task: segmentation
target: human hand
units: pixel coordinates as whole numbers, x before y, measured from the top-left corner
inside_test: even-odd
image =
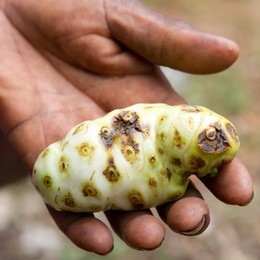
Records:
[[[0,121],[3,132],[31,171],[38,154],[49,144],[64,136],[71,127],[84,120],[96,118],[115,108],[124,107],[139,102],[162,102],[174,105],[185,102],[174,91],[157,66],[162,65],[192,73],[208,73],[217,72],[227,68],[235,61],[238,55],[238,47],[233,42],[196,31],[181,23],[176,22],[147,10],[136,1],[102,0],[71,1],[51,0],[36,1],[2,0],[0,22],[1,26],[0,37],[1,46],[0,51],[1,58],[0,67]],[[78,246],[86,250],[102,254],[108,253],[113,248],[113,239],[110,229],[92,214],[86,213],[78,214],[66,212],[58,212],[49,208],[50,213],[61,230]],[[154,249],[162,243],[164,236],[164,227],[161,221],[152,216],[150,209],[144,211],[124,212],[110,211],[105,214],[113,229],[129,246],[139,249]],[[176,202],[158,207],[158,213],[173,231],[188,235],[195,235],[204,231],[209,222],[209,208],[194,185],[190,185],[184,197]],[[252,182],[247,170],[241,162],[237,160],[225,166],[214,180],[207,178],[203,180],[207,187],[222,201],[229,204],[245,205],[252,199]]]

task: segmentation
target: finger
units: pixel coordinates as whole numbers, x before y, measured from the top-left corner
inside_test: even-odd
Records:
[[[221,71],[228,67],[237,59],[239,51],[238,46],[233,42],[223,38],[214,36],[197,31],[181,23],[146,9],[135,1],[105,1],[107,20],[109,27],[114,37],[130,49],[152,63],[167,66],[179,70],[191,73],[209,73]]]
[[[90,89],[86,91],[89,96],[105,110],[108,111],[118,108],[122,108],[138,103],[167,103],[172,105],[183,104],[184,102],[182,98],[178,94],[171,86],[163,74],[160,69],[156,69],[150,74],[143,74],[126,76],[122,78],[118,78],[110,81]],[[108,91],[103,91],[106,89]]]
[[[171,105],[183,104],[184,101],[173,89],[160,68],[154,67],[152,73],[148,73],[142,74],[142,73],[126,75],[122,77],[103,78],[94,74],[87,73],[61,61],[56,59],[52,56],[48,55],[48,58],[69,81],[89,97],[105,111],[110,111],[114,109],[126,107],[136,103],[167,103]]]
[[[234,205],[238,205],[243,206],[248,204],[253,198],[253,186],[252,179],[248,171],[244,165],[237,159],[235,159],[230,163],[223,166],[217,176],[213,177],[208,176],[201,179],[211,192],[219,199],[225,203]]]
[[[114,230],[123,241],[129,246],[136,249],[143,250],[152,250],[159,247],[162,243],[164,238],[165,232],[164,228],[162,224],[159,220],[152,216],[151,212],[147,210],[148,211],[137,211],[129,212],[109,211],[105,213],[110,223]]]
[[[104,223],[97,219],[91,214],[84,213],[80,214],[79,213],[63,212],[59,212],[49,207],[48,208],[49,212],[62,232],[76,245],[81,248],[87,251],[96,253],[102,255],[108,254],[113,248],[113,240],[112,235],[110,231]]]
[[[208,227],[210,220],[209,209],[206,203],[203,199],[201,195],[198,191],[193,184],[190,184],[185,194],[182,198],[175,202],[170,203],[161,206],[157,208],[158,212],[160,216],[169,227],[174,231],[181,234],[186,235],[197,235],[201,233]]]

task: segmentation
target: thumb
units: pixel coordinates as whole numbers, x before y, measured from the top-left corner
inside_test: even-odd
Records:
[[[183,23],[175,21],[171,19],[147,9],[136,1],[124,1],[106,1],[106,9],[107,21],[113,36],[113,37],[133,51],[152,63],[170,67],[179,70],[191,73],[202,74],[212,73],[222,71],[234,63],[238,56],[239,52],[238,46],[233,42],[223,38],[200,32],[193,29]]]

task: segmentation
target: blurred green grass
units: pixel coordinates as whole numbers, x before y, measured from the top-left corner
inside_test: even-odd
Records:
[[[237,115],[247,109],[249,103],[251,98],[245,87],[246,83],[244,77],[240,75],[238,71],[234,70],[230,70],[228,71],[213,75],[186,75],[186,80],[178,83],[178,80],[173,80],[178,76],[180,72],[172,73],[177,74],[171,78],[172,84],[174,88],[187,102],[191,104],[202,105],[207,107],[219,113],[227,116],[230,115]]]

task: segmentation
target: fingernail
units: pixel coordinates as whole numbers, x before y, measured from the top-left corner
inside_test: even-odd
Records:
[[[160,247],[162,244],[165,238],[164,236],[163,238],[159,244],[154,247],[150,248],[138,248],[138,250],[143,251],[152,251]]]
[[[114,248],[114,245],[112,245],[111,249],[109,251],[100,253],[101,252],[93,252],[96,254],[102,256],[104,256],[112,252]]]
[[[254,191],[252,191],[252,193],[248,200],[244,201],[240,203],[238,203],[238,206],[243,206],[241,207],[246,206],[251,203],[254,198]]]
[[[194,229],[192,230],[179,232],[182,234],[188,236],[192,236],[197,235],[201,233],[205,230],[208,225],[207,223],[207,219],[206,216],[203,216],[202,220],[198,226]]]

